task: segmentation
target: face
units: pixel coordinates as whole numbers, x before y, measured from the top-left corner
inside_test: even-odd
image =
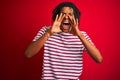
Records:
[[[69,32],[71,27],[70,19],[71,19],[71,21],[74,16],[74,12],[72,8],[70,7],[63,7],[61,10],[61,14],[62,12],[65,16],[62,21],[61,26],[61,28],[63,32]]]

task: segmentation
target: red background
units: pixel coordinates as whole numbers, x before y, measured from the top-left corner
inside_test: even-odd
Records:
[[[24,55],[25,50],[32,40],[40,28],[45,25],[51,25],[52,23],[51,16],[52,18],[52,11],[55,6],[59,3],[66,0],[13,0],[0,0],[0,30],[0,80],[40,80],[42,66],[42,62],[43,48],[40,52],[40,53],[33,57],[29,59],[27,59]],[[120,62],[119,58],[120,54],[119,49],[120,41],[119,37],[120,15],[120,1],[118,0],[69,0],[76,4],[76,5],[81,11],[82,12],[80,29],[86,31],[92,39],[97,48],[100,50],[103,57],[104,58],[102,63],[100,64],[95,63],[89,56],[88,54],[84,54],[84,69],[83,73],[81,77],[81,80],[120,80],[119,74],[120,72]]]

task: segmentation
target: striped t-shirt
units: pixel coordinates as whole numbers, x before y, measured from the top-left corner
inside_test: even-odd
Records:
[[[79,79],[80,74],[81,76],[83,65],[83,51],[86,50],[80,39],[76,36],[72,34],[63,32],[59,32],[61,33],[56,33],[49,37],[45,43],[44,46],[44,55],[43,66],[42,79],[45,80],[75,80]],[[50,28],[51,27],[44,26],[37,34],[33,40],[34,41],[35,41],[41,37],[45,32],[46,30]],[[82,33],[87,39],[88,40],[93,44],[90,38],[86,33],[87,32],[82,31]]]

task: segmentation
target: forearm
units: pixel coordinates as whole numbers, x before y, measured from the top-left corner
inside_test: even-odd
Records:
[[[25,56],[29,58],[33,56],[38,53],[43,46],[46,41],[50,36],[49,31],[45,31],[47,32],[40,38],[36,41],[31,43],[28,47],[26,51],[25,52]]]
[[[78,36],[81,40],[87,50],[89,55],[98,63],[100,63],[102,61],[102,57],[99,50],[89,42],[81,32],[79,32]]]

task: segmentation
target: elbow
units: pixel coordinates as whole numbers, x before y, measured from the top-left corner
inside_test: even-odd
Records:
[[[27,58],[31,58],[33,56],[27,55],[24,56]]]
[[[27,58],[31,58],[32,56],[31,57],[30,52],[26,51],[25,54],[26,59]]]
[[[96,57],[96,61],[98,64],[102,62],[103,60],[103,58],[100,52],[98,51],[99,52],[95,52],[97,53]]]
[[[101,63],[103,60],[102,56],[101,57],[97,57],[99,58],[95,61],[98,63]]]

